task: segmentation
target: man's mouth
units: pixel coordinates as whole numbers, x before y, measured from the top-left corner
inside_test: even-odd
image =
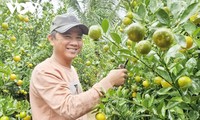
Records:
[[[67,48],[67,50],[73,53],[76,53],[78,49],[76,48]]]

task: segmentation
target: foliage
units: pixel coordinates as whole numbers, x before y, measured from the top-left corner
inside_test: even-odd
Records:
[[[131,10],[134,14],[133,23],[139,23],[145,26],[147,32],[144,39],[151,42],[152,49],[148,55],[141,55],[136,52],[135,47],[138,43],[133,43],[127,46],[126,42],[128,42],[127,33],[120,29],[113,32],[105,32],[103,39],[111,42],[109,54],[116,54],[118,63],[124,63],[127,57],[129,61],[127,68],[129,72],[129,77],[125,85],[118,88],[112,89],[101,99],[101,103],[97,107],[98,111],[106,113],[108,119],[121,119],[119,120],[141,119],[199,119],[199,105],[200,107],[199,100],[200,84],[198,75],[199,71],[199,25],[193,23],[189,18],[200,10],[198,1],[163,1],[159,0],[155,1],[144,0],[142,1],[135,1],[134,5],[130,0],[124,5],[127,10],[127,12]],[[153,42],[152,37],[153,33],[160,28],[168,28],[173,32],[174,40],[173,44],[170,47],[163,49],[158,46]],[[187,76],[192,79],[192,85],[184,89],[178,86],[178,79],[183,76]],[[191,36],[194,41],[193,47],[189,49],[185,48],[186,44],[184,36]],[[159,76],[167,82],[161,82],[162,86],[154,83],[154,78]],[[143,80],[140,82],[135,81],[135,76],[140,76]],[[122,23],[123,24],[119,28],[127,30],[127,26]],[[144,81],[148,81],[151,85],[144,85]],[[136,96],[132,97],[133,91]],[[106,26],[102,26],[103,30]]]

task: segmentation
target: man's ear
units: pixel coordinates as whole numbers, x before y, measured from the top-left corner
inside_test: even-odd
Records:
[[[47,36],[48,40],[53,47],[54,45],[53,36],[50,34]]]

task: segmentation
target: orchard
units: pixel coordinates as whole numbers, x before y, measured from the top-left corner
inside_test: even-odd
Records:
[[[112,0],[102,1],[104,0],[94,1],[86,0],[81,2],[68,0],[59,0],[63,3],[55,10],[54,5],[49,2],[13,0],[12,5],[22,5],[31,3],[37,5],[34,12],[30,11],[24,12],[26,7],[16,10],[11,10],[7,2],[0,2],[0,47],[0,120],[31,120],[31,110],[29,100],[29,85],[31,73],[34,67],[39,63],[51,55],[52,48],[47,39],[49,32],[50,24],[55,15],[68,12],[72,12],[78,16],[82,22],[89,26],[89,34],[83,37],[84,45],[83,50],[73,63],[78,73],[83,89],[88,90],[94,84],[107,75],[110,70],[115,69],[121,64],[125,64],[128,71],[128,76],[124,85],[108,90],[93,111],[97,120],[193,120],[200,120],[200,7],[199,0]]]

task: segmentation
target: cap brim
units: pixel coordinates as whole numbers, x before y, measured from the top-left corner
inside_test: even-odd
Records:
[[[70,29],[77,26],[80,27],[81,31],[82,29],[83,34],[88,35],[88,31],[89,31],[88,27],[83,24],[79,23],[80,24],[76,24],[66,25],[55,29],[55,30],[60,33],[64,33],[68,31]]]

